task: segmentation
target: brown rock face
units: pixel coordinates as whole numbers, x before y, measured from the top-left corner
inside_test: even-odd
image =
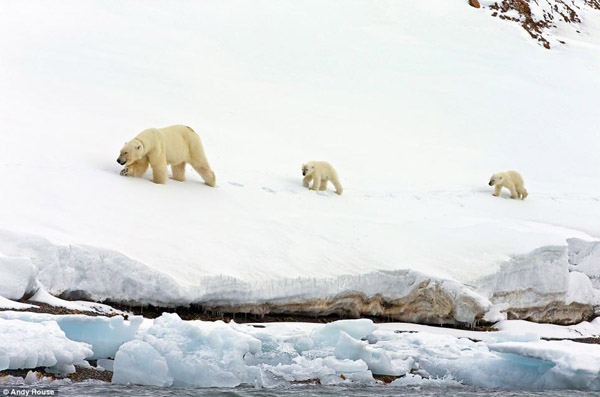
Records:
[[[549,38],[552,30],[556,28],[560,24],[579,24],[583,22],[581,18],[582,12],[587,7],[583,7],[575,0],[547,0],[540,2],[533,0],[500,0],[484,8],[488,8],[493,11],[491,15],[507,21],[513,21],[521,25],[533,39],[537,40],[544,48],[550,49],[550,45]],[[593,9],[600,10],[600,0],[583,0],[586,6]],[[539,6],[546,7],[545,10],[540,11]],[[556,40],[558,41],[564,44],[564,41]],[[534,5],[533,10],[530,5]]]
[[[298,301],[278,302],[270,302],[240,305],[218,305],[202,304],[204,309],[212,312],[241,314],[246,313],[256,316],[265,316],[274,315],[281,316],[292,315],[313,318],[335,316],[342,318],[353,318],[368,317],[382,321],[397,321],[427,324],[460,326],[464,323],[473,323],[481,320],[484,314],[484,309],[474,300],[467,296],[454,297],[437,282],[426,280],[416,285],[414,289],[405,297],[398,299],[388,299],[378,294],[370,297],[358,292],[348,292],[333,297]],[[460,321],[456,318],[465,319]]]
[[[563,325],[570,325],[579,323],[583,321],[591,321],[597,315],[593,306],[576,303],[566,304],[562,302],[553,302],[545,306],[525,308],[510,308],[506,311],[508,320],[513,320],[517,319],[530,321],[540,323],[549,323]]]
[[[469,0],[469,3],[472,7],[476,8],[480,8],[480,4],[478,0]]]

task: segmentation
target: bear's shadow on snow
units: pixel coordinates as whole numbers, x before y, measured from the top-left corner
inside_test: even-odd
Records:
[[[149,169],[143,176],[134,178],[126,176],[120,174],[122,169],[115,169],[111,167],[99,168],[101,172],[120,178],[129,182],[138,183],[144,183],[148,182],[156,186],[152,179],[152,174]],[[171,185],[176,186],[187,183],[191,183],[193,185],[199,185],[205,187],[210,187],[200,178],[192,174],[190,175],[186,175],[186,179],[184,182],[178,181],[174,179],[171,173],[169,173],[167,185]],[[245,185],[234,182],[229,182],[229,184],[239,187],[243,187]],[[186,166],[186,172],[188,169]]]
[[[282,189],[289,193],[296,194],[315,194],[322,196],[329,197],[333,194],[335,194],[335,191],[331,190],[330,185],[326,191],[319,191],[315,192],[303,186],[302,182],[302,178],[292,177],[286,177],[284,178],[280,178]]]

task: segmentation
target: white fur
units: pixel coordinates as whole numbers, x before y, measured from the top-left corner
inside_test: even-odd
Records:
[[[309,187],[309,183],[312,179],[313,183],[309,190],[318,190],[322,191],[326,190],[327,182],[331,181],[335,188],[337,194],[341,195],[343,190],[342,186],[339,180],[338,174],[331,164],[324,161],[311,161],[302,165],[302,171],[304,176],[303,181],[304,187]]]
[[[125,166],[120,175],[139,177],[143,176],[149,165],[152,169],[154,183],[165,184],[168,176],[167,165],[171,165],[173,179],[184,182],[186,162],[190,164],[200,175],[207,185],[215,187],[216,178],[208,162],[199,136],[189,127],[181,125],[175,125],[163,128],[152,128],[143,131],[121,149],[119,157],[117,161]]]
[[[493,195],[498,197],[503,186],[504,187],[511,191],[511,198],[514,199],[518,198],[525,199],[528,195],[528,193],[524,186],[524,182],[522,176],[518,172],[514,171],[509,171],[505,172],[500,172],[493,175],[490,179],[489,186],[496,186]]]

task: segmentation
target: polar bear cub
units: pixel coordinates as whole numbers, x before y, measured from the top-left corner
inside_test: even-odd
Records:
[[[119,173],[124,176],[139,177],[144,175],[149,165],[152,169],[153,175],[153,182],[160,184],[165,184],[168,177],[167,165],[171,166],[174,181],[185,181],[185,169],[186,163],[191,164],[207,185],[214,187],[216,183],[216,178],[208,162],[199,136],[189,127],[181,125],[174,125],[163,128],[152,128],[143,131],[132,140],[126,143],[121,150],[117,162],[126,167]]]
[[[327,182],[330,181],[334,185],[337,194],[341,195],[343,190],[337,173],[333,166],[327,162],[323,161],[311,161],[302,165],[303,183],[303,187],[309,187],[310,180],[312,180],[312,185],[309,190],[318,190],[322,191],[326,190]]]
[[[511,193],[511,198],[514,199],[518,198],[525,199],[528,195],[528,193],[524,186],[524,182],[522,176],[518,172],[514,171],[509,171],[505,172],[500,172],[495,174],[490,178],[489,185],[491,186],[495,186],[495,189],[493,195],[498,197],[501,191],[502,187],[509,189]]]

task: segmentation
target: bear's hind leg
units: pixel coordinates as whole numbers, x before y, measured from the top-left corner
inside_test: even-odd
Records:
[[[528,193],[525,188],[517,188],[518,197],[521,199],[525,199],[527,197]]]
[[[328,181],[329,180],[325,179],[323,181],[322,179],[319,189],[321,191],[325,191],[327,187],[327,183]]]
[[[183,162],[182,163],[175,165],[171,165],[171,168],[174,180],[182,182],[185,181],[185,168],[186,164],[187,163]]]
[[[509,186],[511,187],[508,187],[511,193],[510,199],[515,199],[519,198],[519,193],[518,195],[517,191],[514,186]]]
[[[216,178],[214,173],[208,165],[195,165],[193,164],[192,166],[201,177],[208,186],[214,187],[216,184]]]
[[[339,195],[341,195],[343,191],[343,188],[341,184],[337,178],[336,179],[332,179],[331,181],[333,184],[336,190],[336,193]]]

